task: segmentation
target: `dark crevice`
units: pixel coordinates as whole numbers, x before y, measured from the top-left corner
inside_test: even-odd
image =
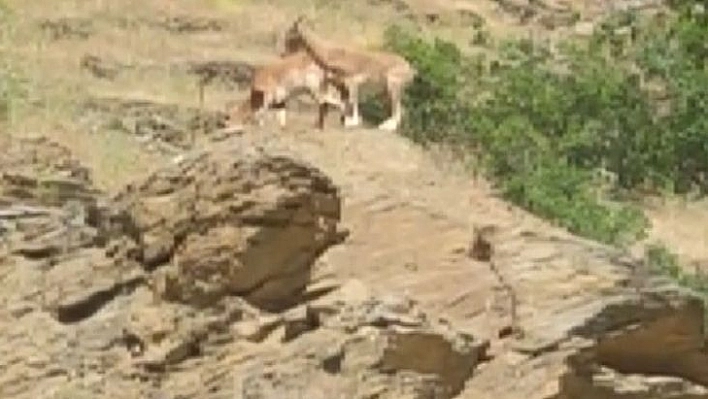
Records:
[[[60,323],[67,324],[73,324],[84,320],[92,316],[107,304],[121,294],[126,293],[130,293],[135,290],[138,286],[144,283],[144,277],[137,277],[130,280],[116,284],[109,288],[104,290],[97,291],[86,297],[76,302],[67,305],[59,306],[56,311],[56,318]]]
[[[329,374],[335,375],[340,373],[342,368],[342,364],[345,356],[344,350],[340,350],[335,353],[327,358],[323,359],[321,365],[323,370]]]
[[[14,251],[14,253],[23,257],[30,260],[35,260],[44,259],[56,256],[61,253],[61,249],[57,246],[48,245],[46,246],[34,246],[36,247],[28,246],[23,248],[19,248]]]

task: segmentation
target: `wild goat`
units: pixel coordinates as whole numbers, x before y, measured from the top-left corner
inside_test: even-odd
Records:
[[[329,76],[334,81],[345,88],[347,93],[344,122],[345,127],[356,126],[361,123],[358,104],[358,87],[366,81],[375,81],[385,83],[391,106],[391,116],[378,126],[379,129],[392,131],[397,129],[401,122],[403,111],[402,98],[405,87],[412,82],[416,75],[416,71],[405,58],[396,54],[382,51],[371,51],[359,49],[351,49],[329,43],[321,39],[308,27],[304,23],[304,16],[300,16],[286,32],[283,39],[284,44],[283,54],[292,54],[306,51]]]
[[[241,127],[245,124],[255,122],[262,127],[264,120],[264,113],[269,109],[276,109],[279,126],[284,127],[286,123],[286,101],[298,92],[303,90],[309,93],[318,104],[318,116],[317,127],[323,129],[328,105],[332,105],[344,112],[345,104],[343,99],[347,96],[346,89],[335,81],[327,78],[325,72],[305,51],[288,54],[272,63],[259,66],[253,70],[249,97],[241,103],[232,108],[228,116],[229,130]]]

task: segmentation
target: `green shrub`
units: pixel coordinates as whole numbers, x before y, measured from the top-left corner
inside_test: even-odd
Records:
[[[663,244],[654,243],[647,246],[645,250],[645,261],[650,271],[668,276],[683,286],[704,294],[708,294],[708,279],[704,275],[687,273],[680,265],[678,256],[670,251]]]
[[[636,50],[636,60],[649,77],[659,80],[663,85],[670,112],[661,122],[661,136],[666,149],[657,168],[661,168],[661,173],[667,177],[674,191],[684,193],[696,188],[703,194],[708,190],[708,116],[705,111],[708,107],[708,15],[705,11],[697,12],[695,6],[699,2],[684,2],[680,7],[680,13],[676,16],[671,17],[665,26],[648,24],[639,38],[639,44]]]
[[[0,122],[6,122],[11,121],[15,110],[23,96],[25,95],[23,82],[20,75],[4,53],[0,50]],[[11,11],[4,2],[0,1],[0,47],[4,47],[7,42],[11,40],[10,36],[12,31],[11,18]]]
[[[12,122],[16,109],[24,95],[23,87],[21,78],[14,70],[12,65],[6,63],[4,64],[0,64],[0,122]]]
[[[422,144],[432,141],[437,142],[450,139],[465,132],[464,119],[466,112],[466,105],[459,101],[460,88],[464,83],[466,76],[464,63],[466,60],[454,44],[437,39],[431,44],[420,38],[405,34],[403,30],[394,27],[386,32],[386,38],[389,46],[406,56],[417,70],[417,77],[406,93],[405,103],[407,107],[404,129],[410,137]]]
[[[599,80],[607,81],[607,76],[600,71],[587,70],[582,74],[556,74],[548,67],[551,60],[549,49],[526,42],[507,42],[500,50],[500,58],[493,73],[484,73],[481,60],[464,56],[453,44],[437,40],[430,43],[397,29],[388,31],[390,47],[407,57],[418,70],[418,76],[406,94],[406,117],[402,130],[414,140],[423,144],[434,142],[476,151],[489,176],[494,180],[508,199],[577,233],[606,242],[618,243],[638,237],[646,223],[641,214],[630,207],[602,203],[597,199],[592,186],[593,169],[603,167],[608,158],[599,155],[611,145],[608,141],[609,134],[600,135],[611,128],[624,127],[632,123],[618,106],[628,88],[617,71],[612,85],[599,92],[592,86]],[[652,113],[649,107],[636,110],[637,118],[650,118]],[[580,64],[580,52],[575,59]]]
[[[402,127],[403,134],[422,144],[437,143],[473,154],[491,179],[508,199],[577,233],[608,243],[621,244],[642,237],[648,221],[636,207],[617,201],[620,196],[639,189],[683,193],[696,189],[708,190],[708,59],[708,25],[705,13],[697,13],[694,7],[683,7],[678,13],[666,16],[663,24],[655,20],[647,21],[630,13],[617,14],[602,24],[589,40],[562,43],[555,54],[547,44],[521,40],[497,44],[498,56],[485,68],[484,60],[463,54],[451,43],[436,39],[430,42],[398,27],[389,28],[386,37],[389,48],[405,56],[418,69],[418,75],[405,96],[406,117]],[[660,102],[645,88],[648,81],[659,82],[669,101]],[[371,96],[364,105],[368,112],[381,114],[385,107]],[[599,190],[597,175],[611,176],[611,184],[607,190]],[[619,27],[629,27],[629,35],[619,31]]]
[[[674,253],[667,249],[665,245],[658,243],[653,243],[645,247],[644,257],[644,261],[650,272],[669,277],[680,285],[699,293],[702,297],[704,305],[704,328],[708,328],[708,296],[708,276],[699,273],[695,274],[687,273],[680,265],[678,256]]]
[[[588,171],[568,165],[564,163],[547,159],[545,163],[518,174],[510,176],[502,183],[505,197],[520,206],[540,216],[555,222],[577,234],[603,242],[617,244],[628,244],[638,238],[642,238],[648,224],[641,211],[636,208],[616,203],[603,203],[593,194],[592,179]]]

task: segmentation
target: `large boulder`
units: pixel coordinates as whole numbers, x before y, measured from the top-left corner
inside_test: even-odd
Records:
[[[479,364],[485,360],[488,343],[461,331],[449,323],[430,316],[421,310],[415,302],[404,296],[374,294],[356,280],[351,280],[325,295],[284,312],[273,313],[256,309],[237,297],[224,297],[214,306],[196,311],[193,307],[175,303],[152,304],[131,310],[124,332],[134,340],[132,362],[145,377],[161,375],[165,391],[179,392],[186,397],[200,397],[207,392],[230,392],[259,397],[273,397],[298,392],[309,398],[345,397],[354,399],[375,397],[384,398],[429,398],[444,399],[456,397]],[[192,384],[193,371],[185,364],[200,364],[207,384]]]
[[[137,242],[138,259],[148,271],[161,266],[167,266],[157,273],[158,285],[165,298],[201,307],[211,305],[224,295],[239,295],[261,308],[279,309],[295,304],[309,281],[311,266],[320,254],[343,237],[337,226],[340,219],[341,206],[338,189],[330,179],[314,168],[289,158],[266,155],[252,149],[247,151],[231,150],[202,153],[182,160],[160,170],[140,184],[130,187],[117,198],[124,212],[124,231],[128,231]]]
[[[655,275],[644,260],[635,258],[621,251],[584,240],[560,235],[552,238],[528,235],[514,243],[514,251],[507,250],[511,239],[502,236],[493,241],[496,246],[496,264],[514,295],[509,295],[509,302],[516,301],[519,333],[492,343],[492,359],[468,382],[460,398],[491,399],[501,397],[512,399],[687,398],[708,398],[708,356],[704,328],[704,300],[699,293],[681,287],[670,279]],[[472,331],[482,331],[484,326],[481,318]]]
[[[659,285],[639,296],[630,294],[620,295],[605,301],[602,310],[586,322],[576,327],[572,334],[587,340],[567,359],[568,369],[560,379],[558,399],[573,398],[657,398],[675,397],[686,398],[708,398],[708,358],[704,330],[704,307],[701,299],[670,285]]]

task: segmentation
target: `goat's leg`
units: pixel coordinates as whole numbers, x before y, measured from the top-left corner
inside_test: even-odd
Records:
[[[265,107],[258,109],[254,111],[253,116],[256,126],[261,127],[265,126]]]
[[[264,101],[262,107],[258,109],[258,121],[257,123],[259,127],[263,127],[265,124],[265,120],[267,116],[269,119],[273,117],[273,110],[277,111],[282,104],[284,106],[282,99],[282,96],[279,96],[278,93],[266,93],[264,96]]]
[[[268,108],[273,111],[276,120],[280,128],[283,129],[286,123],[286,102],[288,97],[288,93],[282,88],[278,88],[268,96]]]
[[[271,108],[275,111],[275,115],[280,129],[285,128],[286,124],[287,114],[285,101],[280,101],[272,104]]]
[[[328,78],[323,81],[319,87],[318,98],[319,111],[318,128],[323,129],[328,110],[328,106],[332,106],[336,108],[340,111],[340,123],[343,123],[347,109],[347,104],[349,97],[349,91],[347,88],[346,84],[336,79]]]
[[[262,91],[252,89],[251,91],[249,100],[250,104],[248,107],[250,110],[249,112],[250,116],[256,124],[258,126],[263,126],[264,122],[263,117],[270,100],[268,95]]]
[[[359,82],[350,82],[347,84],[348,98],[345,104],[347,104],[345,113],[344,122],[344,127],[354,127],[360,125],[361,121],[359,113],[358,100],[358,90]]]
[[[327,115],[328,109],[328,105],[326,102],[320,101],[318,103],[318,117],[316,125],[316,128],[323,130],[324,128],[324,123]]]
[[[322,81],[318,87],[311,90],[310,93],[315,100],[318,106],[318,118],[316,122],[316,128],[320,130],[324,130],[324,122],[325,122],[328,110],[327,107],[328,106],[326,97],[327,85],[326,81]]]
[[[335,81],[331,82],[331,86],[334,90],[334,92],[328,90],[328,102],[339,110],[340,114],[340,124],[343,124],[347,114],[347,105],[351,97],[350,92],[345,84]]]
[[[387,119],[378,126],[378,130],[391,131],[395,131],[400,124],[402,117],[403,110],[402,103],[402,92],[401,87],[396,81],[390,80],[387,83],[387,91],[391,106],[391,114],[388,119]]]
[[[287,108],[283,107],[276,110],[276,114],[280,128],[285,128],[286,124],[286,109]]]

